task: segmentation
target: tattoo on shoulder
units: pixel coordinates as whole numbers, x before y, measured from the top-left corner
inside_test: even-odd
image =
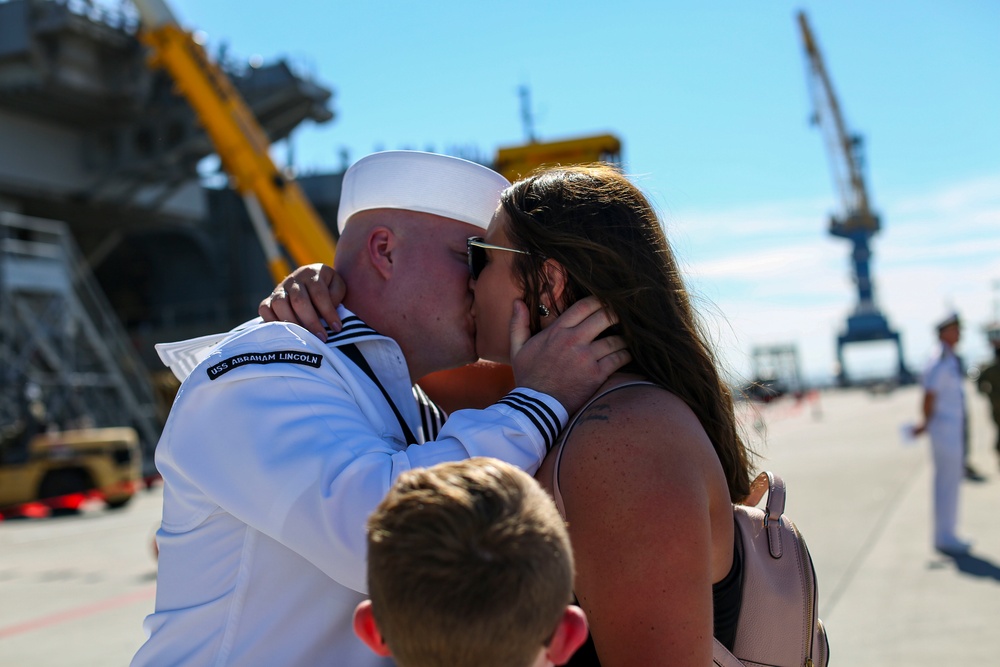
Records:
[[[596,403],[589,407],[580,417],[578,424],[588,421],[610,421],[611,407],[608,403]]]

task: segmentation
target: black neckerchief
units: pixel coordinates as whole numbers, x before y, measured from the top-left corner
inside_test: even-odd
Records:
[[[397,419],[406,439],[406,444],[412,444],[419,443],[408,426],[394,402],[368,362],[354,343],[348,343],[337,347],[366,374],[376,385],[380,390]]]

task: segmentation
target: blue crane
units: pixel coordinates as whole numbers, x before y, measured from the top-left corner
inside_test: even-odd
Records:
[[[898,355],[897,380],[900,384],[913,383],[914,377],[905,365],[900,334],[892,329],[875,302],[873,281],[870,267],[872,238],[880,229],[880,218],[871,209],[863,172],[864,158],[862,136],[848,132],[834,91],[819,50],[804,13],[800,11],[797,16],[807,59],[809,88],[814,107],[813,122],[821,127],[826,144],[836,187],[840,195],[843,210],[840,215],[831,215],[829,231],[831,235],[849,240],[853,247],[851,256],[858,300],[853,312],[847,318],[846,328],[837,338],[838,383],[843,386],[854,384],[844,362],[844,347],[850,344],[877,341],[894,341]]]

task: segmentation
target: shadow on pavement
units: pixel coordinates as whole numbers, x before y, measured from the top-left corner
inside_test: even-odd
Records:
[[[993,562],[970,554],[955,555],[953,558],[958,569],[962,572],[976,577],[989,578],[1000,582],[1000,566]]]

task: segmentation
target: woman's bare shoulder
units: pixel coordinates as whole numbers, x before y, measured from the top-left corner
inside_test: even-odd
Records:
[[[589,419],[572,432],[567,440],[558,471],[560,492],[573,541],[593,556],[614,558],[620,541],[679,558],[673,551],[678,545],[663,544],[675,539],[672,531],[663,531],[660,519],[666,516],[692,534],[711,535],[710,524],[714,507],[731,515],[724,473],[711,441],[692,410],[678,396],[657,387],[630,387],[610,394],[588,408]]]
[[[580,416],[575,427],[567,439],[567,446],[575,449],[627,444],[631,447],[660,450],[677,446],[687,450],[690,440],[703,440],[708,443],[708,437],[696,415],[682,399],[673,393],[656,385],[643,384],[626,386],[603,396],[586,408]]]
[[[593,489],[595,485],[628,478],[633,488],[640,489],[642,479],[664,492],[675,486],[661,484],[664,476],[695,467],[713,465],[717,458],[709,438],[695,414],[680,397],[662,388],[650,385],[636,385],[622,388],[598,399],[584,411],[567,439],[560,466],[560,486],[570,489],[575,486]]]

